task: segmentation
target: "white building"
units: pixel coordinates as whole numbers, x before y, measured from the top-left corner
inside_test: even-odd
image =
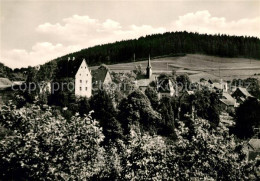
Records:
[[[91,97],[92,93],[92,77],[91,72],[88,67],[86,62],[84,58],[80,66],[79,67],[77,72],[75,76],[75,95],[79,97],[87,97],[87,98]]]

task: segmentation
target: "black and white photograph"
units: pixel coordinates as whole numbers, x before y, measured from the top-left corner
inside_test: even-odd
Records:
[[[0,0],[0,181],[33,181],[38,180],[87,181],[260,181],[260,0]]]

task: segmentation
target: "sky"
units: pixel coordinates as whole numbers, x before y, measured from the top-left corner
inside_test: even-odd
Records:
[[[231,35],[254,36],[260,38],[260,0],[175,0],[171,1],[155,0],[151,1],[147,0],[140,1],[134,0],[130,1],[98,0],[86,1],[88,0],[0,0],[0,62],[12,68],[16,68],[39,65],[58,57],[89,47],[100,44],[109,43],[121,40],[137,38],[148,34],[163,33],[169,31],[184,31],[214,34],[226,34]]]

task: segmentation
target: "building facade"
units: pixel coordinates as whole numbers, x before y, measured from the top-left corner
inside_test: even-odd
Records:
[[[92,93],[92,77],[91,72],[88,67],[86,62],[85,59],[84,59],[79,67],[77,72],[75,76],[75,96],[80,97],[84,97],[88,98],[91,97]]]

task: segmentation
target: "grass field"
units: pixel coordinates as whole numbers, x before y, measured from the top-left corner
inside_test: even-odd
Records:
[[[250,77],[260,78],[260,61],[251,59],[239,58],[223,58],[211,56],[202,55],[194,54],[189,54],[182,57],[170,57],[154,59],[151,60],[152,67],[153,73],[157,74],[164,73],[170,73],[173,69],[179,74],[187,73],[190,77],[192,81],[197,81],[201,78],[209,79],[218,79],[231,80],[235,78],[239,78],[244,79]],[[139,65],[141,64],[144,71],[147,65],[147,59],[146,61],[134,62],[121,64],[107,65],[111,70],[117,72],[124,72],[129,71],[134,69],[135,65]],[[96,68],[95,66],[91,68]]]

